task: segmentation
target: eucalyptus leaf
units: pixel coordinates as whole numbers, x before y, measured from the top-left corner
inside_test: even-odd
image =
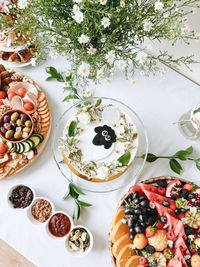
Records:
[[[76,134],[77,129],[77,125],[76,121],[72,121],[70,124],[68,131],[68,136],[70,137],[74,137]]]
[[[128,151],[119,158],[118,159],[118,160],[122,165],[123,166],[127,165],[129,163],[131,156],[131,155],[130,151]]]
[[[92,206],[92,204],[85,202],[81,201],[77,199],[78,204],[83,207],[88,207]]]
[[[176,157],[181,160],[187,160],[188,159],[189,153],[188,152],[184,150],[181,150],[177,152],[173,155]]]
[[[78,99],[80,98],[76,95],[74,94],[70,94],[62,100],[64,101],[62,102],[69,101],[71,99]]]
[[[182,167],[179,162],[175,159],[170,159],[169,166],[170,164],[170,167],[175,173],[180,174],[182,169]]]
[[[81,212],[81,208],[79,204],[75,201],[74,206],[73,219],[74,219],[78,220],[80,217]]]
[[[200,169],[200,158],[199,158],[195,160],[196,166],[198,169],[199,171]]]
[[[97,107],[102,103],[102,99],[98,99],[95,105]]]
[[[85,195],[85,193],[83,192],[73,184],[71,182],[71,186],[76,193],[80,195]]]
[[[63,199],[65,200],[70,197],[70,191],[69,188],[67,192],[64,196]]]
[[[70,183],[69,186],[70,194],[72,197],[72,198],[76,199],[80,196],[79,195],[74,189],[73,186],[74,185]]]
[[[200,111],[200,106],[198,109],[194,110],[193,114],[199,113]]]
[[[158,158],[157,156],[151,153],[148,153],[147,156],[146,161],[151,163],[152,162],[156,161]]]

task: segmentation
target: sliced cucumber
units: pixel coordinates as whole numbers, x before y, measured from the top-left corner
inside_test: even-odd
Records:
[[[19,152],[17,153],[23,153],[25,149],[25,147],[23,143],[22,141],[22,143],[18,143],[19,147]]]
[[[34,134],[30,137],[32,137],[36,136],[40,138],[40,143],[42,143],[44,139],[43,135],[39,134]]]
[[[7,147],[10,149],[12,149],[14,146],[14,144],[10,142],[6,142]]]
[[[29,152],[32,148],[32,143],[27,141],[25,141],[23,142],[24,146],[24,151],[22,152],[26,153]],[[31,143],[31,144],[30,145],[30,143]]]
[[[34,142],[32,140],[29,139],[25,141],[30,145],[31,149],[35,148],[34,147]]]
[[[16,143],[14,144],[15,150],[16,151],[14,152],[19,153],[20,148],[18,143]]]
[[[31,142],[32,140],[34,144],[34,148],[38,146],[40,143],[40,138],[37,136],[32,135],[30,138]]]

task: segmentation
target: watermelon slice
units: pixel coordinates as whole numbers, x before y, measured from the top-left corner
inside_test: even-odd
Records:
[[[184,258],[184,257],[179,249],[177,249],[176,248],[174,257],[170,260],[169,261],[167,265],[167,267],[188,267],[188,266]]]
[[[169,225],[168,228],[168,239],[174,241],[179,237],[182,237],[185,241],[187,238],[185,234],[184,227],[183,223],[179,220],[177,219],[173,216],[168,213],[165,214],[165,215],[167,219],[167,224]]]
[[[189,250],[188,247],[187,247],[185,242],[183,238],[181,236],[179,237],[178,238],[175,243],[175,247],[176,249],[180,249],[181,252],[183,256],[187,255],[191,255]]]
[[[166,216],[166,212],[167,213],[173,216],[174,215],[174,211],[173,210],[169,208],[159,204],[160,203],[154,202],[155,206],[156,206],[156,210],[157,210],[159,216],[161,217],[162,216]]]

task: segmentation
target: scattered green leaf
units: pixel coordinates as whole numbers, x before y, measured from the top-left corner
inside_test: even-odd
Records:
[[[200,158],[199,158],[195,160],[196,166],[200,171]]]
[[[118,160],[122,165],[123,166],[127,165],[129,163],[131,156],[131,155],[130,151],[128,151],[119,158],[118,159]]]
[[[173,155],[176,157],[181,160],[187,160],[189,156],[189,153],[188,152],[184,150],[181,150],[177,152]]]
[[[70,94],[64,98],[63,101],[63,102],[68,101],[71,99],[78,99],[80,98],[76,95],[74,94]]]
[[[98,99],[95,105],[97,107],[102,103],[102,99]]]
[[[75,201],[74,206],[73,219],[74,219],[78,220],[80,217],[81,212],[81,208],[79,204]]]
[[[200,111],[200,106],[198,109],[194,110],[193,114],[199,113]]]
[[[92,204],[85,202],[81,201],[77,199],[78,204],[83,207],[88,207],[92,206]]]
[[[52,76],[47,77],[46,81],[51,81],[49,80],[55,79],[60,82],[64,82],[64,78],[63,77],[54,67],[50,66],[51,67],[46,67],[46,69],[45,69],[47,73],[51,75]]]
[[[85,193],[78,188],[73,184],[71,182],[71,186],[76,193],[80,195],[85,195]]]
[[[72,121],[70,124],[68,131],[69,138],[70,137],[74,137],[76,134],[77,129],[77,125],[76,121]]]
[[[182,167],[179,162],[175,159],[170,159],[170,162],[169,163],[171,168],[175,173],[180,174],[182,169]]]
[[[151,163],[152,162],[156,161],[158,158],[157,156],[151,153],[148,153],[147,156],[146,161]]]

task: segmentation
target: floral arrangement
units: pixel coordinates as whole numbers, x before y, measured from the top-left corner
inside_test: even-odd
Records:
[[[189,13],[193,12],[195,8],[200,8],[200,0],[185,0],[181,1],[167,0],[66,0],[17,0],[16,3],[4,5],[4,15],[0,16],[0,24],[5,33],[11,30],[19,31],[26,35],[31,36],[28,45],[35,44],[37,51],[37,60],[44,59],[49,55],[53,57],[63,54],[70,63],[70,67],[66,73],[66,88],[81,88],[89,83],[90,80],[96,82],[100,81],[102,77],[110,77],[114,72],[116,66],[125,73],[127,78],[134,77],[135,70],[139,70],[148,76],[151,73],[155,74],[160,69],[157,65],[158,60],[168,65],[178,67],[181,63],[187,66],[196,61],[191,57],[186,57],[174,58],[165,51],[160,51],[159,55],[148,54],[144,44],[146,39],[162,41],[163,39],[168,40],[173,44],[178,40],[182,40],[188,44],[191,39],[200,39],[200,35],[189,29],[186,18]],[[6,18],[5,14],[11,14],[10,19]]]

